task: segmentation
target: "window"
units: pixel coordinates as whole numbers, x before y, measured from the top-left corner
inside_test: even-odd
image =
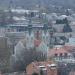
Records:
[[[59,56],[57,55],[59,54],[55,54],[55,57]]]
[[[39,74],[35,72],[33,73],[31,74],[33,75],[39,75]]]
[[[62,55],[64,54],[60,53],[60,57],[64,56]]]
[[[64,53],[64,55],[66,58],[68,54],[66,53]]]

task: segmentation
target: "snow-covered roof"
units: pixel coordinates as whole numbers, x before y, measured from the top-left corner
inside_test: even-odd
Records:
[[[51,15],[57,17],[57,14],[56,13],[52,13]]]
[[[75,21],[75,18],[71,16],[67,16],[67,19],[70,21]]]
[[[38,67],[42,68],[46,68],[45,67],[44,65],[42,65]]]
[[[20,9],[11,9],[12,12],[16,12],[17,13],[22,14],[26,12],[28,13],[30,10]]]
[[[14,16],[13,19],[17,21],[18,20],[26,20],[24,16],[22,17],[18,17]]]
[[[61,45],[56,45],[55,48],[61,48],[63,46]]]
[[[47,16],[48,20],[54,20],[58,19],[58,17],[56,13],[53,13],[45,15]]]
[[[48,67],[55,67],[57,65],[55,64],[48,64]]]
[[[41,13],[44,15],[46,15],[46,13]]]
[[[75,14],[70,15],[73,17],[75,17]]]
[[[45,71],[48,69],[46,68],[41,69],[44,71]]]
[[[65,44],[68,45],[75,46],[75,38],[71,37],[73,38],[69,38],[69,42]]]
[[[71,25],[75,25],[75,21],[74,21],[69,24]]]
[[[27,10],[20,8],[16,8],[18,9],[11,9],[11,12],[21,14],[32,12],[36,12],[36,13],[40,11],[36,10]],[[9,10],[4,10],[5,12],[9,12]]]
[[[60,20],[67,18],[67,16],[66,15],[62,15],[58,17],[58,19],[62,19]]]

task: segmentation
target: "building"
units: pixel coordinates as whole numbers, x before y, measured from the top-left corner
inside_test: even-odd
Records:
[[[10,64],[10,54],[11,56],[10,51],[7,39],[6,37],[0,37],[0,70],[4,72],[8,71],[6,72],[8,72]]]
[[[69,42],[65,44],[68,46],[73,46],[74,48],[75,44],[75,37],[70,37],[69,40]]]
[[[35,73],[38,75],[57,75],[57,71],[56,64],[54,62],[50,61],[44,61],[40,62],[34,61],[36,62],[33,62],[27,66],[26,71],[27,75],[33,75]]]
[[[49,50],[47,56],[48,54],[48,59],[53,59],[58,62],[63,62],[70,63],[74,63],[75,62],[74,57],[72,53],[73,47],[69,48],[67,47],[69,46],[59,46],[57,47],[56,47],[52,49]]]
[[[18,53],[16,54],[20,55],[21,52],[25,51],[25,49],[29,49],[36,48],[37,51],[40,51],[47,56],[47,52],[49,47],[42,41],[39,39],[32,39],[32,37],[28,38],[30,39],[25,38],[19,41],[14,48],[14,54]]]

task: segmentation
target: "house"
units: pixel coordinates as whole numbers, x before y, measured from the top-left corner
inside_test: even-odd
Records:
[[[50,61],[44,61],[40,62],[34,61],[36,62],[33,62],[27,66],[26,71],[27,75],[34,75],[36,73],[38,75],[57,75],[57,71],[56,64],[54,62]]]
[[[69,46],[75,46],[75,37],[70,37],[69,40],[68,44],[67,42],[66,45]]]
[[[54,48],[49,50],[47,56],[48,54],[48,59],[52,58],[53,59],[58,62],[63,62],[72,63],[72,60],[74,62],[75,61],[74,58],[73,54],[71,53],[71,49],[68,49],[68,48],[64,46],[59,46],[61,47],[56,47]]]

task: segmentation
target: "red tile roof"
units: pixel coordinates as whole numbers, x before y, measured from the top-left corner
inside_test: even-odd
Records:
[[[71,46],[65,45],[63,48],[68,51],[73,51],[71,50],[75,49],[75,47],[73,46]]]
[[[52,71],[49,67],[48,69],[48,65],[55,64],[53,61],[43,61],[41,62],[33,62],[27,66],[26,71],[28,75],[32,75],[32,73],[36,72],[36,73],[40,73],[40,67],[46,66],[43,68],[47,69],[47,75],[53,74],[51,75],[57,75],[57,69],[56,68],[53,70]],[[41,74],[39,74],[39,75],[40,75]]]
[[[63,46],[59,48],[54,48],[50,50],[49,50],[48,54],[49,56],[53,56],[55,54],[66,53],[70,53],[74,50],[72,49],[75,49],[75,47],[74,46],[70,46],[67,45]]]

